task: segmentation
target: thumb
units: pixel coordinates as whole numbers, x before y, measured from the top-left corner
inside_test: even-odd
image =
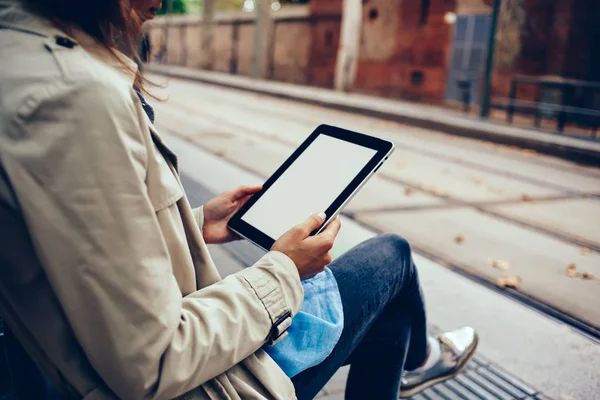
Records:
[[[302,232],[305,237],[309,237],[310,233],[322,226],[325,221],[326,217],[326,213],[320,213],[311,216],[305,221],[298,226]]]

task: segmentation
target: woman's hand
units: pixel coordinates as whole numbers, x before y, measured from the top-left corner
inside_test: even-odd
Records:
[[[242,239],[227,227],[228,222],[231,218],[249,199],[253,195],[263,188],[260,186],[244,186],[231,191],[225,192],[211,200],[204,205],[204,224],[202,229],[205,242],[209,244],[220,244]]]
[[[333,258],[330,252],[341,227],[339,216],[334,219],[320,234],[313,236],[309,236],[312,232],[322,226],[325,221],[325,214],[312,215],[309,219],[293,228],[276,241],[271,250],[280,252],[286,255],[294,262],[302,280],[308,279],[313,277],[324,270],[326,266],[332,262]]]

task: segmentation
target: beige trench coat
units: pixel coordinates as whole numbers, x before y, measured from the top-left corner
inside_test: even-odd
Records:
[[[282,253],[271,252],[252,267],[221,281],[202,236],[203,211],[190,208],[177,173],[177,160],[149,121],[132,87],[133,80],[104,48],[82,32],[69,37],[46,21],[23,10],[16,0],[0,0],[0,312],[34,360],[53,381],[76,398],[93,399],[206,399],[295,399],[293,384],[263,349],[274,324],[288,313],[297,314],[304,294],[295,264]],[[281,325],[290,325],[290,316]]]

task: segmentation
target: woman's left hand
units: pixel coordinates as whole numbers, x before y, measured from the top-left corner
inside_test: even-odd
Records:
[[[205,242],[209,244],[220,244],[242,239],[227,227],[228,222],[231,218],[249,199],[253,195],[263,188],[260,186],[245,186],[224,193],[207,202],[204,206],[204,224],[202,229]]]

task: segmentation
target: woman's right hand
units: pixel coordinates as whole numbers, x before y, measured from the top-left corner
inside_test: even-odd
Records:
[[[329,223],[329,224],[320,234],[313,236],[309,236],[313,231],[321,227],[325,219],[324,214],[318,214],[310,217],[304,222],[294,227],[275,242],[271,249],[273,251],[278,251],[288,256],[295,263],[302,281],[313,277],[324,270],[326,266],[332,262],[332,257],[330,253],[341,226],[339,217]]]

